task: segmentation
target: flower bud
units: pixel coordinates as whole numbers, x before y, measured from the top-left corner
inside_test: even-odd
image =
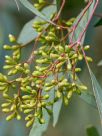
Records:
[[[12,50],[12,46],[8,45],[4,45],[3,48],[7,50]]]
[[[15,42],[16,40],[16,38],[11,34],[9,34],[9,41],[11,42]]]
[[[31,127],[29,126],[33,125],[34,119],[32,119],[26,123],[26,127]]]
[[[15,116],[15,113],[10,114],[9,116],[7,116],[6,120],[8,121],[12,120]]]

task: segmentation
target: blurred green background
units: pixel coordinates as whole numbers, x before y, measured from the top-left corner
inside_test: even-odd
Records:
[[[47,131],[44,135],[47,136],[86,136],[86,127],[91,124],[97,127],[100,133],[100,136],[102,135],[102,131],[99,116],[97,109],[95,109],[86,103],[77,96],[74,96],[70,103],[68,107],[63,106],[61,112],[59,121],[56,127],[54,128],[53,129],[51,122]],[[25,23],[27,22],[35,16],[26,9],[22,7],[20,3],[18,3],[20,8],[19,12],[15,3],[14,0],[0,0],[0,72],[3,72],[2,67],[4,63],[4,59],[5,53],[3,49],[3,44],[8,44],[8,35],[9,33],[13,34],[17,37]],[[93,27],[98,18],[95,17],[91,23],[88,30],[85,42],[87,44],[91,44],[91,49],[89,53],[93,58],[94,62],[91,66],[95,74],[101,85],[102,85],[102,67],[98,67],[97,64],[102,58],[102,28],[101,26],[96,28]],[[5,119],[5,115],[3,115],[1,111],[0,114],[0,136],[28,136],[30,130],[26,128],[24,119],[21,120],[23,121],[18,121],[14,120],[10,122],[6,122]],[[76,0],[78,1],[73,0],[69,0],[66,4],[65,9],[63,12],[63,16],[67,17],[68,18],[72,16],[75,16],[81,11],[85,4],[83,0]],[[81,66],[83,70],[80,76],[81,80],[89,87],[89,91],[91,91],[91,88],[88,70],[85,66],[85,64],[81,64]],[[102,2],[101,0],[98,8],[97,13],[101,12],[102,14]]]

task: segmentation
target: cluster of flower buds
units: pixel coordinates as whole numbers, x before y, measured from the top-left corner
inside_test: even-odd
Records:
[[[70,45],[68,45],[66,41],[63,37],[64,33],[63,33],[62,29],[59,28],[51,25],[51,24],[47,26],[46,30],[44,32],[44,25],[46,25],[46,22],[43,22],[39,21],[41,22],[36,22],[32,25],[36,30],[36,31],[41,33],[39,37],[37,37],[37,40],[40,46],[36,46],[36,50],[33,50],[28,59],[22,62],[21,58],[22,54],[22,48],[27,46],[20,45],[16,42],[16,38],[12,35],[9,35],[9,39],[13,44],[12,46],[8,45],[4,45],[4,49],[9,50],[10,50],[12,55],[10,56],[6,55],[5,58],[5,63],[6,63],[4,67],[7,71],[7,76],[2,74],[0,74],[0,90],[2,93],[5,100],[5,101],[2,105],[2,111],[6,113],[8,113],[7,120],[12,120],[10,119],[17,118],[19,121],[21,118],[21,112],[22,112],[26,115],[25,119],[27,122],[26,126],[28,127],[32,125],[36,118],[37,120],[38,118],[39,123],[43,124],[45,121],[43,114],[43,110],[47,111],[50,116],[52,113],[51,107],[55,104],[54,103],[60,99],[62,99],[66,106],[67,104],[68,106],[69,101],[73,94],[73,93],[77,93],[80,94],[82,90],[86,90],[88,88],[87,87],[77,81],[77,72],[81,72],[81,68],[77,68],[77,64],[84,59],[80,46],[79,47],[78,45],[76,49],[70,47]],[[50,94],[53,90],[55,95],[53,99],[52,99]],[[93,60],[89,57],[85,57],[88,61],[92,61]],[[88,50],[90,46],[86,46],[85,45],[84,50]],[[39,0],[39,3],[44,2],[41,0],[41,1]]]

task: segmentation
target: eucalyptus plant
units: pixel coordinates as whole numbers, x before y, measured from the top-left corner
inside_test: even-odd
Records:
[[[18,38],[11,34],[8,35],[11,45],[4,45],[3,47],[10,55],[5,55],[5,64],[3,68],[6,74],[0,73],[0,90],[4,99],[4,102],[1,106],[3,112],[7,114],[6,120],[8,121],[14,119],[21,120],[23,111],[25,118],[26,122],[26,127],[34,126],[38,125],[39,134],[34,133],[33,135],[41,136],[42,132],[47,128],[50,116],[54,116],[54,125],[56,125],[62,103],[68,105],[73,95],[73,94],[77,94],[86,101],[91,104],[91,100],[85,98],[84,94],[86,94],[95,101],[94,97],[88,93],[86,85],[79,81],[78,74],[82,70],[79,64],[81,62],[85,61],[86,64],[89,70],[90,76],[91,77],[94,94],[96,101],[100,114],[102,120],[102,91],[96,79],[89,66],[89,62],[92,62],[92,58],[86,55],[88,50],[90,50],[90,45],[84,45],[84,40],[87,29],[98,5],[99,0],[89,0],[84,8],[78,17],[73,17],[69,19],[63,19],[62,13],[66,2],[66,0],[56,0],[52,1],[44,0],[37,0],[36,2],[32,0],[32,3],[26,0],[20,0],[21,4],[22,4],[37,16],[37,17],[28,23],[29,25],[25,26]],[[32,47],[31,52],[27,54],[27,58],[22,58],[23,54],[23,50],[26,50],[30,47]],[[54,111],[56,108],[56,103],[60,104],[59,110],[56,114]],[[28,34],[23,32],[28,29],[31,28],[31,30]],[[47,15],[48,10],[50,12],[48,16]],[[83,21],[84,23],[82,28],[81,28]],[[25,34],[28,38],[26,40]],[[58,116],[55,118],[55,114]],[[87,20],[85,19],[87,15]],[[40,127],[42,128],[40,131]]]

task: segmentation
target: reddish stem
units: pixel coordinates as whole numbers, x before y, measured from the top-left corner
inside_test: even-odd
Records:
[[[83,18],[88,9],[91,5],[93,1],[94,0],[91,0],[84,9],[82,14],[75,25],[73,27],[73,31],[71,39],[71,44],[73,41],[73,39],[75,31],[82,18]]]
[[[65,0],[62,0],[62,3],[59,11],[57,15],[54,20],[55,21],[57,21],[58,20],[63,9],[65,4]]]
[[[96,0],[96,3],[94,7],[91,15],[89,20],[88,21],[88,22],[84,30],[80,35],[77,42],[80,43],[88,27],[92,19],[96,9],[99,3],[99,0]]]

